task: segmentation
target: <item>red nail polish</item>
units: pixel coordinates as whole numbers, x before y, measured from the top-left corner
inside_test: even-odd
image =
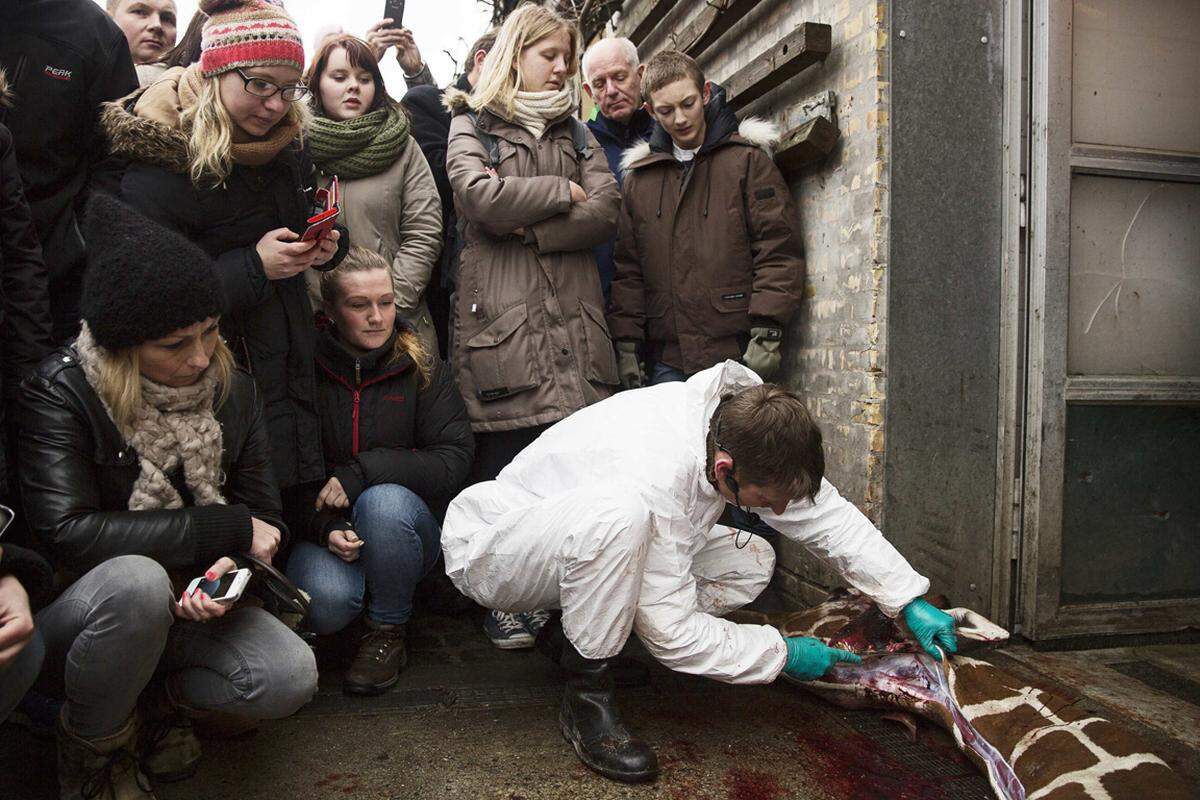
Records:
[[[205,578],[210,581],[216,580],[215,572],[211,570],[205,573]]]
[[[206,594],[202,592],[200,595],[201,600],[207,600],[208,598]]]

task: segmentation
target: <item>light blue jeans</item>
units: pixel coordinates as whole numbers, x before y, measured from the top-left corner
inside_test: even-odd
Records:
[[[440,528],[424,501],[405,487],[395,484],[381,484],[367,488],[353,505],[351,517],[356,535],[364,541],[357,560],[347,563],[326,548],[307,541],[298,542],[289,558],[286,572],[293,582],[310,594],[311,602],[307,625],[315,634],[332,634],[344,628],[362,612],[368,595],[367,613],[371,620],[381,624],[401,624],[407,622],[412,612],[412,596],[418,581],[432,569],[440,552]]]

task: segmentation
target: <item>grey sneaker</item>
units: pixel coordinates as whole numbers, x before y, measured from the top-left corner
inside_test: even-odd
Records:
[[[484,630],[488,637],[497,648],[504,649],[523,649],[533,647],[535,636],[528,628],[525,621],[528,615],[524,613],[511,613],[493,610],[485,617]]]

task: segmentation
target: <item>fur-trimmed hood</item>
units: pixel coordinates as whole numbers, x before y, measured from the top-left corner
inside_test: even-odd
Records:
[[[729,141],[736,143],[758,147],[768,154],[773,156],[774,148],[781,140],[781,132],[778,125],[772,121],[757,117],[748,117],[740,122],[736,134]],[[620,167],[623,174],[644,165],[639,163],[654,153],[650,141],[642,141],[623,151]]]
[[[141,88],[125,98],[103,104],[100,117],[100,127],[104,134],[110,154],[131,160],[153,164],[178,173],[185,173],[188,168],[188,138],[183,130],[135,114],[133,108],[147,89]]]
[[[456,87],[447,87],[443,94],[442,101],[443,105],[452,116],[470,111],[469,101],[470,93]]]
[[[0,67],[0,108],[6,108],[11,106],[14,98],[13,92],[5,71],[3,67]]]

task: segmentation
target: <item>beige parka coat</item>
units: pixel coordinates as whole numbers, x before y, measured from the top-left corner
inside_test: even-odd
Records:
[[[459,216],[466,221],[452,328],[452,362],[475,432],[516,430],[554,422],[610,395],[619,382],[612,342],[605,319],[602,292],[592,247],[615,236],[620,196],[604,153],[589,131],[583,157],[576,154],[569,114],[551,123],[538,141],[527,130],[484,109],[474,123],[467,113],[466,94],[450,89],[446,98],[452,114],[446,166]],[[496,176],[490,173],[491,158],[474,125],[497,139],[500,157]],[[579,184],[587,194],[586,202],[571,203],[569,180]],[[523,227],[524,236],[512,233]]]
[[[432,173],[417,142],[410,137],[394,163],[386,170],[375,175],[351,180],[339,179],[342,197],[340,222],[350,230],[353,244],[379,254],[391,264],[396,311],[416,329],[428,353],[438,353],[437,337],[425,298],[425,292],[434,266],[440,256],[443,242],[441,204]],[[309,269],[305,272],[313,308],[321,308],[319,285],[321,272]],[[332,176],[321,172],[320,185],[327,186]]]

